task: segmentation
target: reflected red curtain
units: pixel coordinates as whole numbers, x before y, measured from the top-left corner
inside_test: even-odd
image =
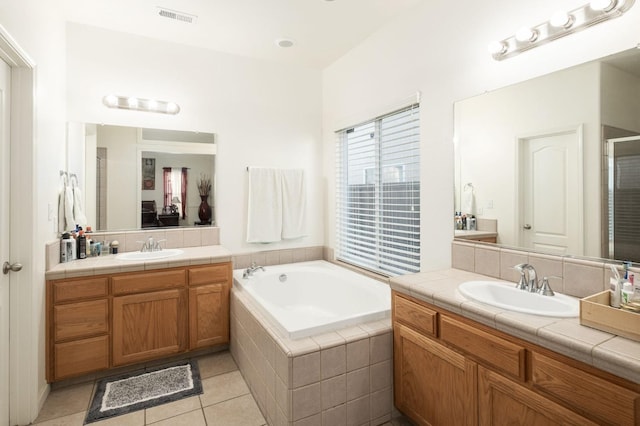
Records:
[[[182,169],[181,178],[181,201],[182,219],[184,220],[186,216],[185,211],[186,211],[187,199],[187,184],[188,180],[187,175],[188,168],[183,167]]]
[[[164,207],[172,205],[172,196],[171,173],[171,167],[163,167],[163,176],[164,198]]]

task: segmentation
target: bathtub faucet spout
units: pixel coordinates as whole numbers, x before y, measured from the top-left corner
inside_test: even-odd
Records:
[[[265,268],[261,266],[256,265],[256,263],[252,262],[251,266],[244,271],[243,274],[243,278],[247,278],[252,277],[255,272],[255,271],[260,270],[265,271]]]

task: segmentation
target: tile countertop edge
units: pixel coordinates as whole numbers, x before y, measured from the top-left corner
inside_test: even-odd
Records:
[[[493,280],[497,279],[482,275],[454,269],[441,270],[395,277],[390,279],[391,288],[401,293],[418,298],[437,306],[451,311],[451,306],[461,306],[452,312],[532,343],[603,370],[634,383],[640,384],[640,343],[579,324],[579,318],[558,318],[524,314],[507,310],[502,310],[486,305],[486,309],[478,309],[478,304],[459,301],[463,297],[453,290],[457,284],[474,279]],[[453,287],[447,291],[442,291],[443,278],[442,274],[447,275],[449,284]],[[612,345],[612,341],[622,340],[624,344]],[[487,316],[483,321],[479,321],[481,315]]]
[[[117,259],[117,255],[100,256],[58,264],[45,272],[45,279],[49,280],[53,279],[70,278],[112,273],[140,271],[185,266],[193,266],[231,261],[232,253],[227,249],[219,245],[180,248],[184,253],[168,258],[153,260],[141,261],[121,260]]]

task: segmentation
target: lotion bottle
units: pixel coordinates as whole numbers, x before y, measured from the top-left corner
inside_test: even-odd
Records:
[[[621,279],[619,274],[615,266],[611,265],[611,269],[614,276],[610,278],[610,306],[617,308],[620,308],[621,292]]]

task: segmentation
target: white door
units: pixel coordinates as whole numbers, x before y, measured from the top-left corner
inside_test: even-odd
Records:
[[[547,253],[562,254],[583,254],[583,215],[581,127],[571,130],[544,134],[520,139],[521,161],[521,171],[519,189],[521,210],[519,224],[521,245],[528,248],[543,250]]]
[[[9,167],[10,163],[9,142],[9,124],[10,96],[9,90],[10,86],[10,68],[4,61],[0,60],[0,237],[0,264],[10,260],[9,245]],[[5,426],[9,424],[9,275],[0,271],[0,426]]]

